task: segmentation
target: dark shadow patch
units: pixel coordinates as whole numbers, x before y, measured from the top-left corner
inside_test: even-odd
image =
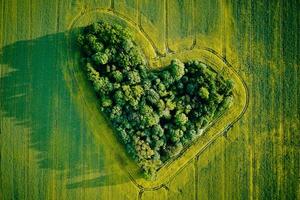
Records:
[[[67,33],[57,33],[30,40],[16,42],[2,48],[0,52],[0,70],[7,66],[13,70],[0,78],[0,98],[1,96],[0,108],[3,112],[5,117],[9,117],[15,119],[17,124],[23,125],[30,128],[31,132],[30,139],[30,147],[38,152],[36,160],[40,169],[58,170],[62,171],[70,180],[76,177],[82,176],[86,173],[101,173],[105,172],[104,164],[104,151],[100,145],[95,143],[94,139],[90,134],[82,115],[77,109],[75,104],[72,99],[71,92],[76,92],[69,89],[63,74],[69,60],[73,56],[69,56],[74,50],[74,46],[68,42],[69,38]],[[124,178],[116,181],[105,181],[100,184],[95,180],[94,187],[130,181]],[[105,175],[106,178],[116,176],[113,174]],[[92,187],[93,184],[87,184]]]

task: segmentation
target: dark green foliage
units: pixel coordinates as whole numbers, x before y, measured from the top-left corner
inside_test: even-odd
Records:
[[[109,98],[105,96],[104,95],[101,99],[101,103],[102,107],[110,107],[112,104],[112,100]]]
[[[128,30],[116,25],[111,25],[104,22],[98,22],[85,28],[79,36],[78,42],[84,58],[87,73],[100,100],[101,109],[111,121],[118,136],[126,146],[126,150],[139,164],[147,177],[151,177],[160,166],[167,160],[177,155],[182,149],[184,145],[189,145],[215,117],[231,105],[233,84],[232,80],[226,80],[203,63],[196,61],[190,61],[184,64],[179,60],[173,60],[169,66],[160,71],[150,71],[145,65],[144,59],[134,42]]]
[[[206,100],[209,99],[209,92],[207,88],[203,87],[202,86],[199,90],[199,95],[202,99]]]
[[[147,92],[147,93],[146,97],[148,101],[154,105],[158,104],[160,99],[160,95],[153,89],[149,89]]]
[[[184,75],[185,71],[185,67],[184,65],[180,60],[176,59],[174,61],[173,59],[170,66],[171,70],[171,75],[176,81],[180,80],[183,75]]]
[[[120,82],[123,80],[123,76],[122,72],[118,71],[120,70],[116,70],[112,72],[111,73],[111,74],[115,81],[119,83]]]
[[[182,126],[186,124],[188,120],[188,117],[183,113],[179,113],[181,114],[176,114],[175,117],[175,123],[179,126],[181,127]]]
[[[131,85],[135,84],[140,83],[141,79],[139,74],[138,71],[134,70],[133,71],[129,71],[127,75],[128,80]]]
[[[98,52],[96,53],[92,56],[92,58],[96,65],[103,65],[107,63],[109,58],[107,54],[106,53]]]

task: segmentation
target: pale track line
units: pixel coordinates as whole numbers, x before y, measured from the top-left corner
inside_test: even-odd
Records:
[[[193,30],[192,34],[193,36],[193,40],[191,46],[186,48],[180,49],[179,51],[173,50],[170,48],[169,43],[169,7],[168,0],[165,0],[165,7],[166,19],[165,23],[166,29],[166,37],[165,41],[166,49],[167,54],[173,54],[180,53],[184,51],[189,51],[194,49],[196,45],[196,32],[197,31]],[[193,29],[194,29],[195,23],[195,10],[193,5],[192,14],[192,25]],[[194,3],[195,3],[195,0],[191,2]],[[164,57],[166,56],[161,56]]]
[[[139,29],[144,35],[150,43],[153,48],[154,49],[157,56],[159,57],[166,56],[165,54],[160,53],[159,49],[155,44],[154,42],[144,29],[142,25],[141,12],[140,13],[141,7],[140,9],[140,4],[139,4],[138,5],[138,10],[139,8],[138,15],[138,27]],[[139,0],[138,2],[139,3]]]
[[[113,10],[115,9],[115,4],[114,0],[111,0],[110,5],[110,9]]]
[[[203,49],[213,54],[223,61],[228,67],[230,67],[240,80],[245,88],[246,94],[246,102],[244,106],[242,111],[238,117],[225,127],[223,131],[221,131],[213,136],[196,155],[198,161],[199,156],[214,142],[215,142],[217,138],[225,133],[230,130],[237,121],[239,121],[246,111],[248,107],[249,101],[249,91],[245,81],[241,78],[237,72],[233,67],[227,60],[227,59],[214,50],[210,48],[205,48]],[[107,12],[111,14],[115,14],[118,17],[126,21],[133,26],[140,29],[139,22],[138,24],[129,18],[114,10],[110,9],[100,8],[91,9],[90,10],[84,9],[74,18],[68,28],[70,32],[80,17],[90,12]],[[152,191],[167,187],[166,186],[165,183],[169,183],[189,164],[194,160],[192,158],[187,162],[174,174],[169,179],[169,180],[155,187],[149,188],[144,187],[136,182],[132,175],[128,173],[130,179],[136,186],[140,191],[139,195],[146,191]],[[190,51],[196,46],[194,46],[190,49],[184,49],[176,53],[180,53]],[[74,69],[69,69],[71,70],[77,84],[78,84],[78,80],[76,78]],[[217,119],[211,123],[209,127],[207,127],[206,131],[218,121]],[[181,152],[177,158],[181,155],[188,149],[193,145],[188,146],[183,152]],[[152,45],[154,41],[148,40],[154,49],[157,50],[155,46]],[[87,103],[81,94],[80,97],[87,106]],[[169,15],[166,11],[166,22],[168,22],[167,16]],[[166,45],[168,49],[168,40],[166,40]],[[165,8],[167,11],[167,0]],[[192,143],[196,143],[200,137],[195,141]],[[140,30],[143,34],[144,34],[144,31]],[[145,35],[146,39],[150,39]],[[169,25],[166,23],[166,27]],[[194,39],[196,45],[196,38],[195,40]],[[176,54],[175,53],[170,53],[171,54]],[[169,162],[167,165],[171,164]],[[167,38],[168,36],[166,31]],[[78,93],[82,94],[82,92]],[[196,182],[199,180],[195,180]],[[165,56],[160,56],[163,57]]]
[[[198,183],[199,178],[199,174],[198,167],[199,156],[195,156],[194,166],[195,170],[195,181],[194,185],[195,189],[195,200],[196,200],[200,199],[198,197],[199,194],[198,193],[199,181]]]
[[[164,6],[165,12],[165,24],[166,28],[165,33],[165,40],[166,52],[167,54],[174,53],[170,48],[169,45],[169,25],[168,21],[170,20],[168,20],[169,14],[168,9],[169,3],[168,5],[168,0],[165,0],[165,8]]]

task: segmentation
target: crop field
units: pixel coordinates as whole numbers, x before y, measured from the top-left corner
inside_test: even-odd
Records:
[[[88,199],[127,199],[131,200],[150,199],[191,200],[216,199],[300,199],[300,88],[300,34],[300,4],[298,0],[252,1],[248,0],[103,0],[0,0],[0,200],[17,199]],[[234,80],[235,84],[233,105],[217,120],[187,149],[160,169],[155,180],[147,180],[140,176],[138,167],[127,155],[124,147],[116,137],[110,124],[99,110],[99,102],[79,63],[79,55],[74,37],[79,28],[100,20],[129,28],[151,67],[164,67],[172,58],[179,58],[184,61],[193,58],[209,63],[219,73]]]

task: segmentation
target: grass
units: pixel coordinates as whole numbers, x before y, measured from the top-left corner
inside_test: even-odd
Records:
[[[241,1],[215,1],[211,3],[201,0],[193,1],[194,6],[184,5],[184,8],[190,9],[189,17],[182,16],[179,6],[171,7],[176,10],[169,10],[171,5],[179,5],[176,1],[167,4],[163,1],[137,1],[124,1],[124,7],[136,7],[132,9],[116,9],[120,15],[129,16],[131,26],[139,26],[138,34],[144,31],[157,47],[143,46],[153,64],[162,62],[155,58],[155,52],[166,53],[167,41],[175,41],[170,43],[170,50],[177,50],[177,44],[186,48],[196,40],[195,48],[210,47],[220,54],[246,82],[249,90],[249,105],[245,114],[224,136],[220,137],[203,152],[188,162],[173,176],[160,187],[154,189],[144,189],[136,185],[122,168],[124,161],[119,157],[112,155],[109,139],[95,133],[111,133],[110,129],[99,115],[89,117],[86,113],[94,109],[92,97],[86,98],[87,103],[83,104],[80,92],[85,85],[78,86],[72,78],[69,69],[75,65],[74,58],[66,39],[70,27],[81,15],[86,23],[95,18],[90,10],[100,7],[104,9],[111,8],[111,1],[63,1],[39,2],[26,0],[20,1],[4,1],[0,2],[0,44],[1,48],[0,63],[0,145],[1,157],[0,180],[0,199],[164,199],[168,198],[175,199],[299,199],[299,97],[299,36],[295,30],[299,29],[299,7],[296,1],[279,2]],[[186,34],[174,29],[171,36],[167,30],[168,24],[184,21],[194,27]],[[216,13],[207,18],[208,13]],[[181,27],[189,27],[185,23]],[[116,6],[119,1],[113,1]],[[134,13],[142,14],[136,17]],[[76,72],[76,78],[80,78]]]

